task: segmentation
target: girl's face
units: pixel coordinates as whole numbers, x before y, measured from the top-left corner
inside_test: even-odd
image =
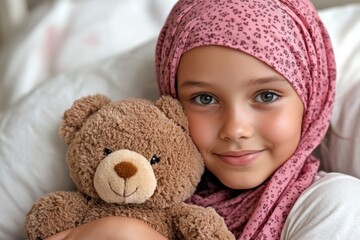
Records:
[[[303,111],[303,103],[289,82],[281,75],[264,63],[249,55],[240,51],[220,46],[206,46],[193,49],[183,54],[179,64],[177,75],[177,89],[178,97],[188,117],[191,136],[203,157],[207,168],[211,172],[225,185],[234,189],[249,189],[260,185],[294,153],[300,140]]]

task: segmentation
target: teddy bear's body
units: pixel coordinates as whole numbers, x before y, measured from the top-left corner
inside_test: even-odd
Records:
[[[137,99],[130,99],[114,103],[104,96],[97,95],[84,98],[75,102],[72,108],[65,112],[63,125],[60,129],[60,135],[69,146],[67,156],[70,174],[76,184],[78,191],[68,192],[56,192],[43,196],[34,204],[27,217],[25,227],[30,239],[42,239],[57,233],[106,216],[125,216],[139,219],[148,224],[160,233],[170,239],[234,239],[233,235],[229,232],[222,218],[211,208],[205,208],[187,204],[183,202],[194,192],[204,170],[203,162],[195,146],[189,137],[187,121],[181,107],[177,101],[169,97],[164,97],[154,102]]]
[[[47,210],[41,209],[50,212],[58,217],[50,219],[47,215],[44,219],[38,218],[33,220],[34,226],[29,223],[27,227],[31,229],[41,228],[41,231],[34,233],[45,236],[44,232],[53,234],[89,222],[108,216],[120,216],[136,218],[143,221],[163,235],[171,239],[233,239],[225,236],[232,236],[224,227],[222,220],[212,208],[204,208],[184,203],[180,203],[174,206],[165,209],[159,208],[157,209],[149,208],[136,204],[121,205],[110,203],[106,203],[94,199],[88,200],[80,192],[56,192],[44,197],[40,205],[50,207]],[[63,208],[57,208],[55,212],[53,206],[60,206]],[[194,225],[195,222],[202,225]],[[212,228],[217,226],[217,230]]]

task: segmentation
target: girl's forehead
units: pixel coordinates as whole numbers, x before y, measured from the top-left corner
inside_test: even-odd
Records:
[[[212,45],[207,46],[195,47],[183,53],[180,59],[177,70],[177,75],[184,71],[190,72],[194,74],[201,72],[205,74],[211,75],[215,72],[221,72],[223,77],[229,74],[234,73],[245,76],[254,80],[259,79],[263,83],[268,82],[273,79],[279,79],[288,80],[272,67],[255,57],[237,49],[222,46]]]
[[[293,88],[288,80],[266,64],[254,57],[248,54],[238,50],[220,46],[204,46],[191,49],[182,55],[177,72],[177,83],[179,88],[186,89],[206,88],[216,90],[226,89],[226,85],[231,87],[228,91],[239,89],[246,89],[253,90],[261,88]]]

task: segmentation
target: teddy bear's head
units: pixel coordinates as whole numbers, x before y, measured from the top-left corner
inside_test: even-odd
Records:
[[[130,203],[141,203],[153,207],[164,207],[183,201],[193,193],[200,179],[204,169],[203,161],[189,135],[188,122],[179,102],[171,97],[162,97],[153,102],[141,99],[128,99],[117,102],[113,102],[108,98],[102,95],[93,95],[76,100],[72,107],[64,113],[64,119],[59,131],[60,136],[68,145],[67,158],[70,174],[79,191],[94,198],[100,198],[109,203],[125,204]]]

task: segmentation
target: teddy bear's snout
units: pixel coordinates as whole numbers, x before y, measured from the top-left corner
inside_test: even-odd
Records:
[[[136,204],[143,203],[153,195],[157,186],[157,181],[154,170],[149,160],[140,153],[126,149],[120,149],[115,151],[114,151],[99,162],[94,175],[94,186],[99,197],[108,203],[116,203],[123,204],[134,203]]]
[[[114,169],[118,176],[124,179],[127,179],[133,176],[137,173],[138,170],[136,166],[130,162],[126,161],[124,161],[119,163],[114,166]]]

